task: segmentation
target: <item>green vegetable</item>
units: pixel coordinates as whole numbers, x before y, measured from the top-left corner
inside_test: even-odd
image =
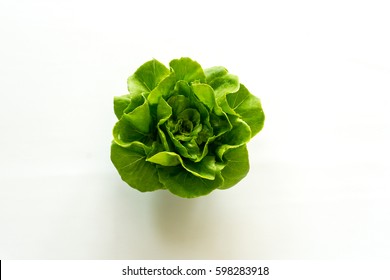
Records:
[[[245,144],[263,128],[264,114],[259,99],[250,93],[245,86],[239,83],[237,76],[230,74],[224,67],[214,67],[203,70],[199,64],[189,58],[171,60],[169,69],[156,60],[146,61],[128,80],[129,94],[114,98],[114,111],[118,119],[113,130],[114,139],[111,148],[111,159],[122,179],[132,187],[142,192],[166,189],[176,195],[187,198],[192,198],[206,195],[216,189],[227,189],[238,183],[249,171],[248,151]]]

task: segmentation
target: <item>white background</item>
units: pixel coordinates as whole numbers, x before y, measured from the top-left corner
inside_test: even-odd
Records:
[[[351,259],[390,258],[390,166],[389,162],[390,124],[390,10],[384,1],[105,1],[22,1],[0,0],[0,259]],[[166,64],[182,56],[189,56],[205,67],[221,65],[239,77],[252,93],[261,98],[266,117],[265,128],[249,145],[251,171],[241,183],[229,190],[213,192],[210,196],[190,200],[178,198],[164,191],[145,194],[137,192],[123,183],[109,159],[112,128],[115,122],[112,103],[113,96],[126,94],[126,80],[143,62],[155,58]]]

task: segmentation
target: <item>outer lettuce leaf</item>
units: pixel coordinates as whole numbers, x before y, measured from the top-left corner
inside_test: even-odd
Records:
[[[148,93],[154,89],[158,85],[161,80],[170,74],[169,69],[165,67],[162,63],[154,59],[147,62],[137,69],[137,70],[133,75],[129,77],[127,82],[128,84],[128,89],[130,94],[137,95],[143,93]]]
[[[130,97],[130,102],[123,112],[123,114],[126,114],[131,112],[140,106],[142,106],[145,102],[145,98],[144,94],[139,94],[141,95],[129,95]]]
[[[238,77],[229,73],[225,72],[227,70],[223,68],[222,69],[216,68],[213,73],[209,73],[210,77],[215,77],[209,83],[214,90],[216,101],[219,107],[227,114],[236,115],[235,111],[230,107],[226,99],[228,94],[235,92],[239,89],[240,86],[239,82]]]
[[[237,91],[239,88],[240,84],[237,76],[228,73],[223,76],[217,77],[211,81],[210,82],[209,84],[214,90],[217,100],[219,100],[226,96],[226,94],[232,93]]]
[[[126,95],[114,97],[114,112],[116,116],[118,119],[119,120],[123,114],[124,110],[128,107],[131,101],[131,100],[128,93]]]
[[[148,143],[150,140],[152,131],[151,130],[152,120],[151,115],[149,109],[149,105],[145,99],[144,102],[141,106],[139,106],[129,113],[123,114],[121,118],[114,127],[113,133],[115,143],[123,147],[129,147],[133,141],[139,141],[143,143]]]
[[[177,153],[173,152],[163,151],[158,153],[157,153],[147,159],[147,161],[164,166],[176,166],[182,164],[182,160],[180,156]]]
[[[210,180],[214,180],[217,169],[215,165],[215,159],[213,156],[209,156],[205,157],[202,161],[196,163],[190,160],[186,160],[176,153],[172,152],[168,152],[162,151],[148,158],[147,161],[164,166],[176,166],[180,164],[187,171],[198,177]]]
[[[168,190],[174,194],[184,198],[193,198],[206,195],[221,186],[223,186],[223,179],[219,172],[217,172],[214,180],[210,180],[199,177],[194,175],[186,170],[180,166],[174,167],[159,167],[159,175],[160,181],[165,185]]]
[[[229,71],[225,68],[221,66],[214,66],[216,67],[211,67],[204,70],[204,71],[206,78],[206,83],[208,84],[213,80],[218,77],[220,77],[226,75],[228,72]]]
[[[170,62],[170,66],[173,70],[176,75],[177,80],[183,80],[188,82],[199,81],[204,82],[205,80],[205,75],[203,70],[201,66],[197,62],[192,60],[189,58],[183,58],[179,59],[175,59]]]
[[[118,171],[123,181],[124,181],[134,188],[142,192],[152,191],[165,188],[163,184],[159,180],[156,165],[146,161],[147,154],[151,149],[139,142],[132,142],[128,147],[124,148],[114,143],[111,145],[111,160]]]
[[[249,142],[251,138],[251,130],[248,124],[239,118],[231,115],[230,120],[232,124],[232,129],[221,136],[217,141],[218,146],[216,148],[216,153],[221,160],[225,152],[232,148],[236,148],[245,144]]]
[[[223,158],[225,165],[221,172],[221,174],[224,179],[224,184],[218,188],[220,189],[226,189],[232,187],[240,181],[246,176],[249,171],[249,167],[248,152],[245,144],[240,147],[228,150],[224,155]]]
[[[177,81],[177,77],[176,77],[175,73],[172,72],[167,76],[163,79],[160,82],[150,93],[148,96],[148,102],[152,105],[158,104],[160,98],[168,99],[170,95],[171,95]]]
[[[252,133],[252,137],[258,133],[263,128],[265,116],[259,99],[250,93],[245,86],[241,84],[240,88],[237,92],[227,95],[227,101],[232,109],[250,126]]]

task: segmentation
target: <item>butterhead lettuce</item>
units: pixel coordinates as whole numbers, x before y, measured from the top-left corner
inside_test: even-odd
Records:
[[[113,129],[113,140],[111,148],[111,159],[123,180],[132,187],[142,192],[154,191],[160,189],[166,189],[179,197],[192,198],[206,195],[216,189],[228,189],[245,177],[249,170],[248,153],[246,143],[262,129],[264,121],[264,113],[259,99],[250,93],[244,85],[240,84],[237,76],[231,74],[223,67],[214,67],[203,69],[197,62],[187,58],[171,60],[168,68],[155,59],[147,62],[138,68],[134,74],[128,78],[128,94],[114,98],[114,111],[118,120]]]

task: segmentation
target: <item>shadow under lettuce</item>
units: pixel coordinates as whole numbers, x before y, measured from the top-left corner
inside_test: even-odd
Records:
[[[155,197],[155,226],[157,238],[164,245],[165,251],[158,254],[159,258],[170,259],[218,259],[229,258],[230,252],[229,246],[223,246],[220,242],[221,238],[220,233],[220,226],[215,205],[216,199],[216,195],[211,195],[193,199],[184,199],[173,195],[166,191],[158,191]]]

